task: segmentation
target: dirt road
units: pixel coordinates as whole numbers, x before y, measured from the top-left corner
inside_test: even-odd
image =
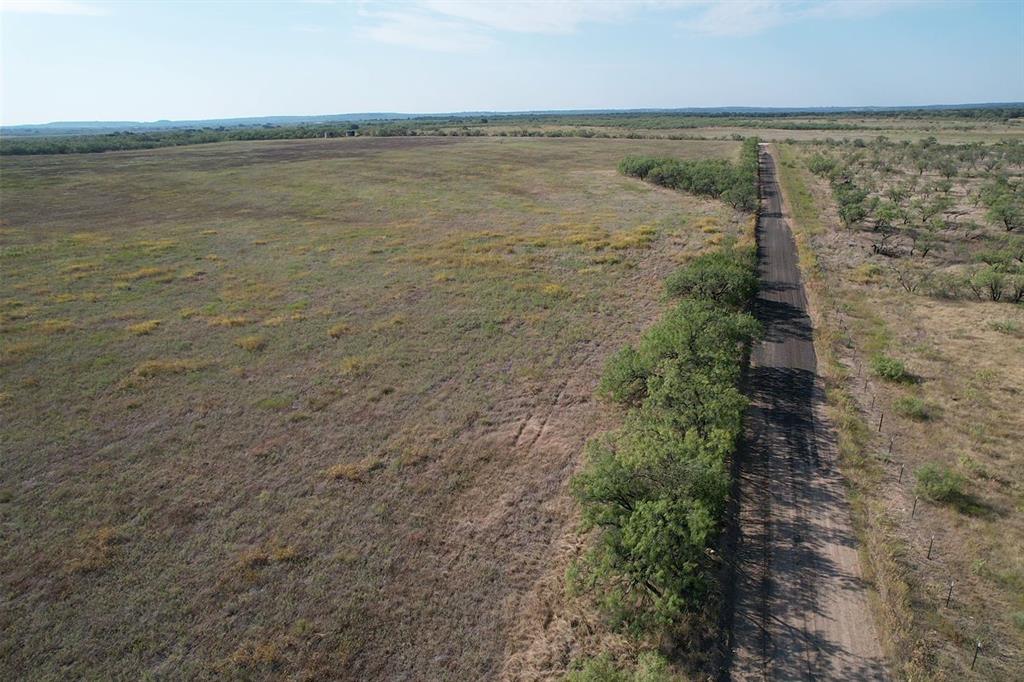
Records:
[[[731,680],[871,680],[887,678],[858,562],[856,545],[831,435],[820,416],[823,398],[809,318],[792,235],[783,215],[773,159],[762,147],[761,159],[763,214],[758,226],[759,264],[762,287],[755,310],[766,327],[766,338],[753,349],[749,381],[752,404],[748,426],[748,443],[739,463],[738,528],[730,674]]]

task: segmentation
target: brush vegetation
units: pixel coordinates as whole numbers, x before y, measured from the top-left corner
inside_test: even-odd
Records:
[[[619,172],[625,175],[639,178],[660,186],[721,199],[739,210],[751,211],[756,207],[758,199],[756,179],[758,160],[758,138],[749,138],[743,141],[739,162],[735,163],[724,160],[679,160],[667,158],[632,156],[622,160],[619,165]]]
[[[573,590],[594,593],[611,622],[642,639],[673,631],[708,605],[718,567],[710,551],[718,538],[731,481],[729,464],[743,429],[743,417],[747,402],[737,387],[750,344],[761,332],[760,324],[745,310],[756,291],[753,249],[732,247],[701,256],[670,275],[668,282],[689,283],[672,291],[681,298],[635,345],[627,345],[608,360],[598,394],[628,410],[623,427],[591,441],[586,448],[586,468],[573,480],[573,491],[581,506],[585,525],[596,530],[596,542],[587,559],[574,567],[570,577]]]

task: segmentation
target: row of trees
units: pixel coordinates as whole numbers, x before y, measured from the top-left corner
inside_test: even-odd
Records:
[[[754,210],[758,201],[756,178],[758,166],[758,138],[747,138],[743,143],[739,162],[735,164],[722,159],[680,160],[668,158],[631,156],[622,160],[618,166],[619,172],[669,188],[722,199],[739,210]]]
[[[737,388],[748,345],[760,332],[759,323],[744,310],[757,288],[754,250],[732,248],[697,259],[671,276],[667,283],[670,295],[682,297],[678,304],[635,345],[623,348],[608,363],[599,388],[599,394],[629,410],[623,427],[588,444],[586,468],[573,480],[573,491],[582,506],[585,523],[599,531],[598,542],[586,560],[576,567],[574,586],[593,589],[614,619],[638,633],[672,625],[703,606],[714,583],[715,566],[708,552],[718,535],[731,482],[728,465],[742,431],[745,400]]]

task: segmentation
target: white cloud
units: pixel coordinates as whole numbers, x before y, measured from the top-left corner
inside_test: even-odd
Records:
[[[786,22],[787,18],[783,3],[777,2],[738,1],[733,2],[715,3],[701,9],[694,18],[681,22],[682,27],[701,34],[713,36],[750,36]]]
[[[370,26],[364,27],[361,31],[366,37],[379,42],[395,45],[444,52],[455,52],[474,51],[490,46],[495,42],[492,38],[461,22],[443,19],[421,12],[382,12],[364,13],[374,24]]]
[[[0,11],[14,13],[24,13],[60,15],[77,15],[100,16],[108,13],[106,9],[92,4],[73,0],[1,0],[0,5]]]
[[[379,42],[431,50],[453,52],[479,50],[496,44],[501,33],[527,33],[557,35],[573,34],[585,24],[625,22],[643,12],[671,13],[680,27],[691,32],[714,37],[745,37],[809,18],[843,19],[874,15],[917,0],[860,0],[856,2],[841,0],[590,0],[524,0],[517,2],[471,2],[464,0],[419,0],[406,4],[370,5],[360,13],[369,23],[360,30],[363,35]]]
[[[609,0],[602,2],[589,2],[578,0],[549,1],[525,0],[521,2],[467,2],[456,0],[421,0],[414,3],[387,6],[388,10],[365,9],[360,13],[371,22],[360,30],[366,37],[382,42],[431,50],[454,52],[479,50],[496,44],[496,34],[507,32],[549,34],[571,34],[585,23],[615,21],[642,7],[644,3]]]
[[[527,0],[520,2],[486,2],[476,3],[457,0],[424,0],[423,6],[435,12],[496,30],[530,33],[565,34],[574,32],[581,24],[589,22],[606,22],[622,18],[632,11],[642,8],[642,3],[615,1],[593,2],[563,0],[554,2],[548,1]]]
[[[827,0],[816,2],[789,0],[734,0],[721,2],[696,2],[691,4],[697,11],[696,15],[679,23],[682,27],[696,33],[721,37],[743,37],[758,34],[775,27],[800,21],[809,18],[847,19],[877,15],[900,6],[912,4],[914,0],[908,0],[901,3],[893,0],[861,0],[857,2],[838,0]]]

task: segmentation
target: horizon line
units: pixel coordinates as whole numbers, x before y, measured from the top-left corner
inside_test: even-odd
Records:
[[[114,119],[72,120],[58,120],[45,122],[9,124],[0,123],[0,129],[86,125],[95,126],[137,125],[150,126],[165,124],[197,124],[209,122],[264,121],[271,119],[292,119],[296,121],[350,117],[368,117],[361,120],[390,120],[386,117],[419,118],[442,117],[463,117],[483,115],[496,116],[578,114],[600,114],[713,112],[718,113],[764,112],[811,113],[823,112],[836,113],[872,111],[900,111],[934,109],[968,109],[1024,106],[1024,101],[989,101],[982,102],[882,105],[837,105],[781,106],[736,105],[665,107],[549,109],[479,110],[458,110],[434,112],[364,111],[323,114],[275,114],[198,118],[139,120]]]

